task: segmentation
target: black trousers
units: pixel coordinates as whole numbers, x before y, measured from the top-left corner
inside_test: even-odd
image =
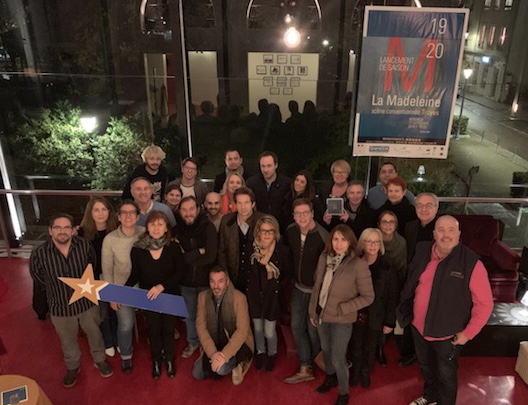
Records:
[[[150,344],[152,361],[156,361],[161,362],[164,358],[169,361],[173,361],[175,356],[174,330],[175,326],[175,316],[148,311],[144,311],[148,329],[148,333]]]
[[[369,375],[373,367],[376,347],[379,343],[382,332],[381,330],[373,330],[367,325],[365,325],[354,323],[352,336],[349,345],[349,356],[352,363],[352,371],[356,373],[360,372],[365,375]]]

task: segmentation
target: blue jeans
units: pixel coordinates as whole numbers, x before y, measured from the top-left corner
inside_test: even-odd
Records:
[[[343,395],[348,394],[349,390],[348,386],[349,374],[347,365],[346,354],[348,345],[352,332],[352,323],[323,323],[318,324],[317,328],[319,335],[324,358],[325,368],[325,375],[337,374],[339,395]]]
[[[418,361],[424,380],[424,391],[423,396],[431,402],[437,401],[438,405],[455,405],[457,394],[457,381],[458,359],[462,346],[453,346],[450,339],[438,341],[426,341],[412,324],[411,329]]]
[[[271,321],[266,319],[260,318],[253,318],[254,331],[255,339],[256,350],[258,354],[266,353],[266,347],[265,340],[267,341],[268,351],[269,356],[275,355],[277,352],[277,344],[276,321]]]
[[[320,349],[320,342],[317,330],[310,321],[308,314],[308,309],[311,293],[305,293],[294,287],[291,296],[291,328],[297,350],[299,357],[300,366],[311,366],[313,359]]]
[[[203,380],[206,376],[205,375],[203,364],[204,359],[202,358],[207,354],[203,353],[195,362],[192,371],[193,377],[199,380]],[[228,374],[232,372],[232,371],[238,364],[235,356],[233,356],[229,361],[220,367],[216,372],[217,375],[223,376]]]
[[[208,287],[194,287],[180,286],[181,293],[184,298],[187,308],[188,316],[185,320],[187,332],[187,340],[188,344],[198,347],[200,345],[195,325],[196,321],[197,307],[197,298],[199,293]]]
[[[104,340],[105,348],[109,348],[113,347],[116,339],[117,333],[116,329],[115,318],[113,315],[113,311],[110,307],[109,302],[99,301],[99,307],[101,323],[100,324],[100,329]]]
[[[118,346],[120,350],[121,358],[124,360],[131,359],[133,351],[132,343],[133,337],[133,331],[135,320],[135,308],[123,305],[122,304],[117,312],[116,310],[116,314],[118,322],[117,337]]]

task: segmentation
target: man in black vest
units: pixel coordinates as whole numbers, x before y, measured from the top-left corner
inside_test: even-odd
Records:
[[[435,403],[442,405],[455,405],[457,393],[457,377],[458,359],[462,346],[469,340],[474,338],[486,324],[493,309],[493,299],[486,269],[476,254],[460,243],[460,233],[458,221],[453,216],[440,216],[436,222],[434,232],[434,242],[419,242],[416,247],[416,252],[409,268],[409,276],[402,292],[400,303],[397,309],[397,318],[402,328],[410,324],[418,360],[424,380],[424,388],[423,395],[411,402],[410,405],[424,405]]]

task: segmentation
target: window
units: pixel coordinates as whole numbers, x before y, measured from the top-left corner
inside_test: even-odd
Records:
[[[489,31],[488,38],[488,47],[493,47],[494,43],[494,40],[495,36],[496,26],[491,26]]]
[[[484,5],[484,9],[491,9],[491,6],[492,0],[485,0]]]
[[[502,27],[498,41],[498,45],[502,47],[505,43],[506,39],[507,28],[506,27]]]
[[[484,25],[482,25],[479,30],[478,39],[478,44],[477,44],[479,48],[484,48],[486,30],[486,26]]]
[[[513,0],[505,0],[504,6],[504,10],[511,10],[513,6]]]
[[[494,3],[494,10],[500,10],[501,0],[495,0]]]

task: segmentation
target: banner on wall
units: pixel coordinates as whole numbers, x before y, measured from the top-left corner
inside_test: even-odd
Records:
[[[465,9],[431,8],[377,7],[366,7],[356,114],[355,118],[353,156],[379,156],[429,158],[447,158],[452,119],[457,93],[459,73],[461,65],[469,11]]]

